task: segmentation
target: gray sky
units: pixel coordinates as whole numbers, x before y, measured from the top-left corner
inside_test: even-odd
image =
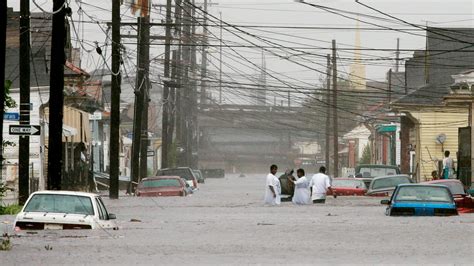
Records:
[[[338,61],[341,74],[349,72],[350,59],[353,55],[353,51],[356,22],[301,3],[296,3],[291,0],[213,0],[209,9],[210,14],[218,17],[221,11],[224,22],[247,27],[239,27],[243,32],[227,26],[222,34],[226,44],[233,48],[223,48],[224,74],[223,79],[229,82],[237,81],[250,83],[257,78],[259,70],[251,62],[261,66],[262,49],[257,47],[245,48],[235,46],[252,46],[249,41],[258,46],[265,45],[266,70],[278,77],[279,81],[267,76],[267,83],[278,86],[284,86],[285,82],[292,85],[306,87],[318,83],[326,64],[325,54],[329,53],[332,39],[337,39],[339,57],[347,59]],[[425,0],[386,0],[382,1],[365,0],[364,3],[395,16],[416,24],[444,27],[474,27],[474,5],[472,0],[429,1]],[[83,0],[82,8],[84,12],[80,18],[78,11],[79,0],[70,0],[78,36],[73,33],[73,45],[79,46],[81,40],[84,47],[90,51],[83,53],[83,67],[89,71],[99,67],[104,67],[104,61],[92,50],[95,40],[102,46],[107,58],[110,56],[110,48],[105,48],[105,43],[111,44],[104,32],[106,28],[105,22],[110,21],[111,1]],[[409,31],[422,36],[416,36],[396,31],[374,30],[374,26],[361,22],[361,48],[396,49],[396,39],[400,38],[400,49],[421,49],[425,46],[424,31]],[[307,0],[311,3],[363,14],[386,18],[382,15],[359,5],[351,0],[333,0],[329,1]],[[368,80],[383,80],[386,71],[394,65],[394,61],[365,61]],[[210,68],[211,80],[218,77],[219,47],[209,47]],[[413,28],[400,22],[375,20],[361,15],[360,19],[381,25],[401,29]],[[128,45],[125,65],[129,74],[134,72],[135,56],[135,45]],[[394,51],[362,51],[362,58],[394,57]],[[162,58],[163,47],[156,40],[151,50],[151,58]],[[161,60],[152,61],[152,77],[158,79],[162,72]],[[152,20],[158,22],[164,18],[165,10],[155,7],[151,13]],[[314,55],[301,57],[295,56],[289,58],[304,66],[280,58],[299,53],[291,48],[308,52]],[[135,21],[128,7],[122,6],[122,21]],[[212,45],[219,45],[218,41],[212,39],[219,37],[219,27],[210,26]],[[275,26],[290,27],[344,27],[350,29],[317,29],[275,28]],[[37,4],[46,9],[51,11],[51,0],[34,0]],[[18,10],[20,0],[9,0],[8,4]],[[252,34],[275,44],[269,44],[250,36]],[[401,58],[412,56],[412,52],[401,52]],[[158,28],[151,31],[156,34],[164,34],[164,30]],[[31,12],[39,12],[38,8],[31,2]],[[215,18],[209,17],[209,24],[219,23]],[[165,4],[166,0],[154,1],[153,4]],[[232,99],[232,94],[237,94],[241,92],[233,92],[226,97]],[[78,23],[79,19],[93,23]],[[122,40],[128,44],[135,40]],[[278,49],[274,46],[282,46],[287,48]],[[351,17],[356,18],[355,14],[346,14]],[[251,77],[241,77],[244,75],[254,75]]]

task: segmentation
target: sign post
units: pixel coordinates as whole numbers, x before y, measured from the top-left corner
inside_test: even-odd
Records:
[[[40,135],[41,133],[41,127],[38,125],[10,125],[9,130],[9,134],[12,135],[26,135]]]

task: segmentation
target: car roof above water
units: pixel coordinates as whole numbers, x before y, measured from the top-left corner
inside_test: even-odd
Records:
[[[92,193],[84,192],[59,190],[60,191],[52,190],[46,190],[42,191],[37,191],[31,194],[32,197],[32,195],[43,194],[47,194],[66,195],[83,196],[88,197],[95,197],[99,196],[99,195]]]

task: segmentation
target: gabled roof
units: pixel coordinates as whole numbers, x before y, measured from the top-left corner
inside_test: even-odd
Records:
[[[450,88],[447,86],[443,86],[432,84],[428,84],[424,86],[392,103],[392,106],[414,106],[412,105],[421,106],[444,106],[444,96],[449,95],[450,93]]]

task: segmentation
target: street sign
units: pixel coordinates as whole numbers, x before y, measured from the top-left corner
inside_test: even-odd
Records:
[[[148,150],[147,153],[147,157],[151,157],[155,156],[155,152],[152,150]]]
[[[41,127],[38,125],[10,125],[9,130],[9,134],[12,135],[40,135],[41,131],[40,132]]]
[[[15,121],[19,121],[20,116],[19,113],[15,112],[5,112],[4,115],[4,120]]]

